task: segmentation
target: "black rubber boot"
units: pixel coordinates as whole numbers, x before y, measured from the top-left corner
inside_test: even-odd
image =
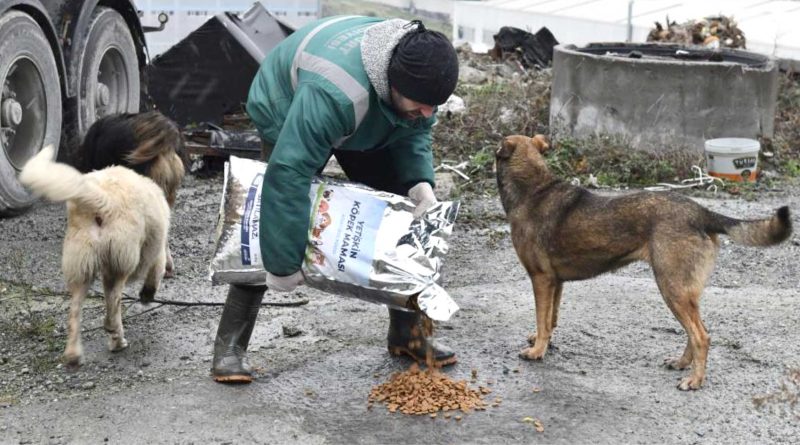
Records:
[[[215,381],[225,383],[250,383],[252,379],[252,370],[246,360],[246,352],[266,288],[265,286],[242,286],[230,285],[227,297],[215,339],[212,369],[212,374]]]
[[[445,346],[430,338],[424,337],[420,314],[416,313],[393,309],[389,309],[390,323],[387,339],[389,352],[395,356],[407,355],[422,364],[426,364],[426,353],[430,344],[434,367],[441,367],[454,364],[457,360],[455,353]]]

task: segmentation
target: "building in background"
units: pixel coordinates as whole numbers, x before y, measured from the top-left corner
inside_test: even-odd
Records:
[[[455,1],[452,19],[453,39],[456,44],[466,42],[476,51],[485,51],[494,45],[493,36],[503,26],[511,26],[535,32],[545,25],[560,43],[582,45],[591,42],[643,42],[656,21],[665,24],[666,18],[681,23],[688,20],[720,15],[732,16],[747,38],[747,49],[783,59],[800,61],[800,2],[767,0],[716,0],[694,1],[670,0],[492,0],[488,1]]]
[[[163,31],[145,34],[151,58],[164,52],[200,26],[211,17],[222,12],[228,12],[241,13],[249,9],[257,1],[253,0],[134,0],[135,5],[141,12],[141,23],[145,26],[158,26],[158,15],[163,12],[168,15],[169,20]],[[295,28],[300,26],[319,17],[321,9],[320,0],[260,0],[261,4],[280,20]]]

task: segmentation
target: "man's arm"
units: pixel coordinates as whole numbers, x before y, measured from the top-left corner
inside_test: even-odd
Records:
[[[268,164],[263,188],[260,227],[260,244],[266,270],[275,276],[286,276],[297,272],[301,267],[308,236],[310,201],[308,196],[311,179],[329,158],[332,145],[350,131],[353,124],[352,111],[341,105],[322,89],[312,84],[300,84],[297,89],[285,121]]]
[[[400,185],[406,190],[421,182],[426,182],[433,186],[435,185],[434,179],[432,145],[432,139],[429,127],[410,134],[406,137],[394,142],[387,148],[391,151],[392,163]]]
[[[414,219],[419,218],[432,206],[437,202],[433,189],[435,184],[434,179],[432,148],[432,139],[429,127],[411,134],[392,144],[390,148],[394,167],[400,184],[415,205],[413,212]]]

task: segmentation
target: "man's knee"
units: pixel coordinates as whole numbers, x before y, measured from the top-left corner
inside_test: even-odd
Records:
[[[397,176],[394,171],[390,154],[387,150],[361,151],[334,150],[333,153],[346,175],[351,181],[360,183],[375,189],[401,195],[407,195],[408,188],[399,183]]]

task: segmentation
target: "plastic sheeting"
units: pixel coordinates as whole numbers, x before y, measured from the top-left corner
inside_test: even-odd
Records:
[[[215,16],[163,54],[155,58],[147,68],[148,93],[156,108],[182,126],[203,122],[221,124],[225,114],[240,109],[246,98],[251,83],[262,61],[275,46],[293,32],[292,28],[272,16],[260,3],[256,4],[241,17],[231,13],[223,13]]]

